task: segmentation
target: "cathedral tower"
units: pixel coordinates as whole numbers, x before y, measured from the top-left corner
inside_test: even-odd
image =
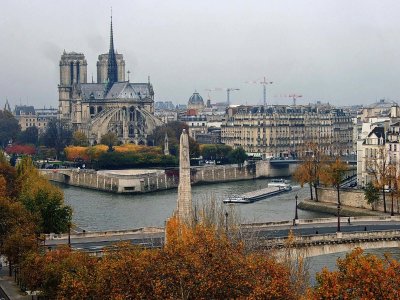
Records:
[[[72,107],[71,100],[79,89],[79,84],[87,83],[87,62],[83,53],[70,52],[68,53],[64,50],[59,64],[60,68],[60,83],[58,87],[59,93],[59,114],[62,119],[71,119]]]
[[[108,74],[108,53],[104,53],[106,54],[101,54],[98,56],[97,67],[97,83],[105,83],[107,80]],[[118,82],[122,82],[125,81],[125,62],[123,58],[123,54],[115,53],[116,61],[117,61],[118,77]]]

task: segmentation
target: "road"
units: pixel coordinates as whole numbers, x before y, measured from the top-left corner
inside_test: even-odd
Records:
[[[100,251],[105,247],[110,246],[118,242],[123,241],[129,242],[134,245],[137,245],[149,248],[161,247],[164,242],[164,232],[156,233],[137,233],[125,235],[117,235],[93,237],[89,237],[71,238],[71,248],[94,252]],[[280,226],[259,226],[251,228],[244,228],[244,232],[254,237],[265,238],[287,237],[291,229],[295,235],[300,235],[305,236],[310,235],[335,233],[337,229],[337,222],[330,223],[304,224],[293,226],[284,225]],[[347,222],[347,218],[342,218],[341,227],[342,232],[382,231],[387,230],[400,230],[400,221],[359,221],[349,224]],[[46,241],[46,248],[53,249],[60,245],[66,245],[69,241],[65,239],[55,239]]]

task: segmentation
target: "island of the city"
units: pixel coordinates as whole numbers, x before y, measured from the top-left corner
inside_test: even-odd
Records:
[[[352,32],[340,31],[321,20],[322,27],[311,30],[309,23],[287,24],[293,31],[310,33],[316,49],[305,45],[286,28],[277,38],[270,30],[268,46],[253,36],[252,16],[266,27],[268,22],[284,24],[247,10],[252,4],[229,3],[237,17],[223,25],[212,16],[211,11],[226,16],[217,3],[206,9],[200,4],[178,4],[191,18],[174,10],[172,22],[170,8],[139,4],[118,3],[108,22],[103,4],[89,10],[86,4],[82,4],[82,15],[73,7],[56,8],[49,1],[41,0],[55,16],[28,16],[17,2],[6,1],[5,30],[0,36],[11,47],[7,53],[0,52],[1,72],[0,107],[0,299],[400,299],[400,105],[393,96],[391,76],[398,71],[396,61],[386,77],[374,77],[368,68],[357,65],[372,48],[340,58],[340,41],[350,39]],[[26,45],[34,71],[21,72],[30,82],[15,82],[13,73],[23,64],[8,65],[21,46],[13,48],[22,25],[11,20],[18,8],[32,28],[26,28]],[[356,82],[350,90],[358,75],[376,84],[375,94],[365,98]],[[363,66],[376,65],[391,58],[390,51],[366,62]],[[282,39],[297,43],[298,53],[273,43]],[[364,14],[371,14],[397,25],[397,19],[384,18],[368,4]],[[340,91],[334,89],[340,81],[335,64],[349,84]],[[325,34],[334,40],[331,50],[324,46]],[[278,11],[285,11],[289,4],[270,4]],[[330,72],[335,80],[323,83],[322,75]],[[297,91],[281,91],[290,83]],[[204,34],[210,40],[209,45],[200,43]],[[211,83],[211,79],[226,82],[225,86]],[[299,10],[302,19],[307,15],[302,6]],[[199,10],[197,19],[192,16],[194,7]],[[35,28],[46,21],[46,30]],[[314,9],[329,15],[324,7]],[[53,33],[59,45],[50,42]],[[359,39],[355,45],[370,44]],[[267,53],[257,53],[260,46]]]

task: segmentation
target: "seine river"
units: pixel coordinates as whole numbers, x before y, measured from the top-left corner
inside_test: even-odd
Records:
[[[149,226],[163,226],[165,221],[172,213],[176,206],[177,189],[145,194],[133,195],[120,195],[68,186],[59,185],[64,191],[65,203],[73,207],[73,222],[80,228],[93,231],[128,229]],[[292,191],[250,204],[233,205],[236,212],[242,223],[263,222],[290,220],[294,219],[295,205],[295,195],[298,194],[299,200],[309,197],[309,189],[294,185]],[[200,202],[213,197],[220,203],[227,196],[233,194],[240,194],[268,186],[269,179],[253,180],[193,186],[192,188],[193,202]],[[338,257],[344,257],[346,253],[335,253],[337,254],[324,255],[308,259],[308,265],[311,276],[311,282],[315,284],[315,273],[320,271],[325,266],[333,270]],[[391,253],[395,258],[400,259],[400,249],[390,248],[369,250],[365,252],[381,255],[385,253]],[[299,210],[299,218],[327,217],[330,215],[314,212]],[[229,211],[232,207],[226,207]]]
[[[163,191],[145,194],[129,195],[114,194],[62,185],[61,187],[64,191],[66,204],[72,206],[74,211],[73,220],[77,226],[90,231],[128,229],[149,226],[163,226],[165,221],[172,213],[176,207],[177,195],[177,189]],[[295,195],[298,194],[299,200],[309,196],[309,189],[293,186],[292,191],[288,192],[250,204],[228,204],[233,206],[242,223],[264,222],[290,220],[294,218],[295,208]],[[267,187],[269,180],[265,179],[252,180],[192,186],[193,202],[200,202],[214,197],[219,204],[227,196],[233,194],[240,194],[258,189]],[[299,210],[299,218],[323,217],[328,215],[320,213]]]

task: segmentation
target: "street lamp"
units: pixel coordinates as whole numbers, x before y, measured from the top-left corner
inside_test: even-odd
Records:
[[[296,193],[295,198],[295,220],[298,220],[298,196]]]
[[[69,222],[68,225],[68,247],[71,248],[71,222]]]
[[[225,215],[225,228],[227,234],[228,232],[228,213],[226,210]]]
[[[337,207],[337,217],[338,215],[337,224],[337,232],[340,232],[341,231],[340,226],[340,212],[341,208],[340,206],[340,202],[338,202]]]

